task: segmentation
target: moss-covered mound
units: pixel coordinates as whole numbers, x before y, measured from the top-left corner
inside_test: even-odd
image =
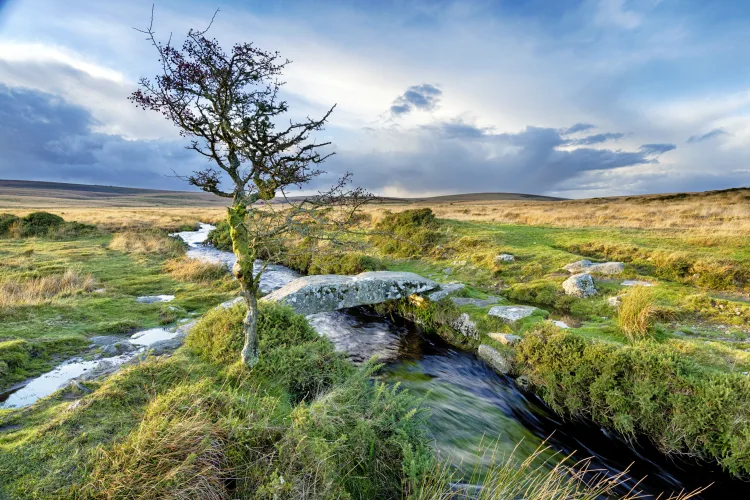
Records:
[[[386,212],[384,217],[376,225],[374,234],[370,238],[371,242],[384,254],[396,257],[406,257],[419,256],[429,252],[441,239],[438,222],[432,210],[428,208],[408,210],[395,213]]]
[[[534,332],[527,334],[517,349],[518,360],[547,403],[560,413],[590,418],[627,436],[644,435],[649,437],[666,453],[687,453],[718,462],[732,474],[750,476],[750,382],[750,378],[743,374],[722,372],[701,366],[670,343],[647,341],[627,346],[588,340],[575,334],[546,325]]]

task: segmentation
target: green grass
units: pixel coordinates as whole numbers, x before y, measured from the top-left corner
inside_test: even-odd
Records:
[[[279,306],[261,307],[261,364],[250,370],[238,363],[228,364],[223,359],[241,339],[239,325],[243,312],[240,307],[204,317],[186,347],[171,357],[151,358],[140,364],[126,368],[105,381],[85,382],[93,392],[83,396],[64,389],[26,409],[0,412],[0,494],[14,498],[132,498],[155,497],[192,498],[298,498],[305,495],[315,498],[398,498],[421,482],[435,463],[422,426],[424,415],[406,392],[371,381],[373,366],[356,369],[334,352],[329,341],[316,335],[304,319]]]
[[[739,476],[750,476],[750,378],[737,372],[731,373],[706,366],[684,352],[676,344],[647,341],[627,346],[587,340],[573,333],[547,326],[527,334],[517,349],[517,357],[523,373],[529,376],[546,402],[560,413],[590,418],[627,436],[646,435],[666,453],[688,453],[707,460],[715,460],[728,471]]]
[[[178,280],[163,271],[163,267],[169,256],[160,254],[130,254],[107,248],[111,237],[107,235],[95,235],[60,241],[40,238],[14,239],[0,239],[0,273],[3,281],[22,281],[44,276],[60,274],[72,268],[82,275],[91,275],[96,283],[97,291],[55,298],[43,304],[14,306],[0,309],[0,342],[23,340],[35,345],[58,339],[76,339],[105,334],[128,334],[140,329],[153,327],[170,323],[181,317],[202,313],[217,304],[236,295],[235,285],[228,276],[212,280],[209,284]],[[87,343],[83,341],[68,342],[62,352],[49,352],[32,348],[27,367],[19,367],[17,373],[32,376],[49,368],[49,360],[58,355],[71,355],[85,350]],[[141,304],[135,300],[139,295],[172,294],[177,297],[170,303]],[[0,376],[0,388],[8,386],[12,379]]]

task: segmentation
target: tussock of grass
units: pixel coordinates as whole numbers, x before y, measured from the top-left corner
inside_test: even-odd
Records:
[[[169,260],[164,264],[164,268],[173,278],[183,281],[202,283],[207,283],[224,278],[228,275],[228,271],[225,265],[221,263],[206,262],[184,256],[183,257]]]
[[[557,412],[588,418],[614,429],[627,436],[646,435],[665,453],[688,454],[707,460],[716,460],[726,471],[739,476],[750,476],[750,420],[746,417],[750,411],[750,378],[737,372],[722,372],[702,366],[671,344],[648,341],[626,346],[589,340],[570,332],[546,325],[524,336],[517,349],[517,362],[531,379],[546,402]]]
[[[0,285],[0,309],[21,306],[36,305],[48,302],[55,298],[70,296],[93,291],[96,285],[94,278],[90,275],[82,275],[73,270],[69,269],[63,273],[23,280],[12,280],[6,281]]]
[[[184,243],[179,239],[162,234],[153,232],[123,232],[114,234],[109,244],[108,248],[129,253],[138,254],[157,254],[173,256],[178,256],[184,253],[185,249]]]
[[[600,470],[593,468],[590,458],[571,464],[571,457],[562,457],[556,454],[544,456],[549,448],[542,445],[525,459],[518,459],[516,449],[508,457],[496,457],[496,448],[490,448],[482,453],[490,455],[491,466],[482,478],[476,469],[467,485],[455,480],[455,472],[441,464],[436,464],[434,471],[426,475],[424,481],[410,499],[415,500],[456,500],[469,498],[481,500],[524,498],[538,500],[597,500],[601,498],[617,498],[621,500],[634,500],[645,498],[634,490],[623,494],[625,479],[627,470],[609,477]],[[663,500],[689,500],[705,490],[698,490],[693,492],[682,492],[659,498]]]
[[[617,315],[618,325],[620,329],[628,338],[632,342],[645,338],[648,334],[652,323],[655,310],[654,303],[654,293],[650,288],[642,286],[637,286],[631,288],[621,299],[621,303],[618,308]]]

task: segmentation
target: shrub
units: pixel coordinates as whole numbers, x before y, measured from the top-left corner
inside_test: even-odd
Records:
[[[19,217],[12,214],[5,213],[0,215],[0,236],[7,236],[11,233],[11,229],[15,226],[19,224],[21,220]]]
[[[183,256],[183,257],[169,260],[164,265],[164,269],[177,280],[201,283],[207,283],[227,277],[227,267],[221,263],[205,262]]]
[[[205,241],[220,250],[232,252],[232,243],[229,228],[229,224],[225,219],[216,224],[214,229],[209,232]]]
[[[177,238],[154,232],[124,232],[122,233],[116,233],[112,238],[108,246],[108,249],[122,251],[127,253],[142,254],[157,254],[171,256],[178,256],[184,254],[185,250],[185,245],[183,241]]]
[[[618,308],[618,325],[621,331],[627,336],[629,340],[634,341],[643,338],[648,334],[653,318],[655,309],[654,304],[654,293],[647,287],[641,286],[637,286],[632,288],[621,298],[622,302]]]
[[[645,434],[665,453],[689,453],[707,460],[715,460],[725,469],[736,475],[750,475],[750,421],[746,418],[750,407],[750,378],[735,372],[728,373],[702,367],[669,344],[658,344],[651,341],[625,346],[587,340],[580,336],[545,324],[524,337],[516,351],[521,370],[529,376],[546,402],[557,412],[592,419],[629,437]]]
[[[384,217],[375,225],[376,232],[370,238],[371,242],[383,253],[397,257],[410,257],[428,252],[441,240],[438,221],[430,208],[423,209],[407,210],[396,213],[386,212]]]
[[[65,222],[63,218],[57,215],[46,212],[33,212],[24,217],[21,221],[21,230],[23,236],[47,236],[60,226]]]

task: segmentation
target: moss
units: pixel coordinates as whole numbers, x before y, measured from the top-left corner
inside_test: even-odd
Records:
[[[738,373],[724,373],[704,368],[669,345],[649,341],[627,346],[587,340],[576,334],[545,325],[524,337],[517,349],[517,360],[543,397],[556,411],[574,416],[590,418],[627,436],[646,435],[665,452],[694,454],[708,460],[715,460],[732,474],[750,476],[750,424],[744,416],[750,408],[750,379]]]

